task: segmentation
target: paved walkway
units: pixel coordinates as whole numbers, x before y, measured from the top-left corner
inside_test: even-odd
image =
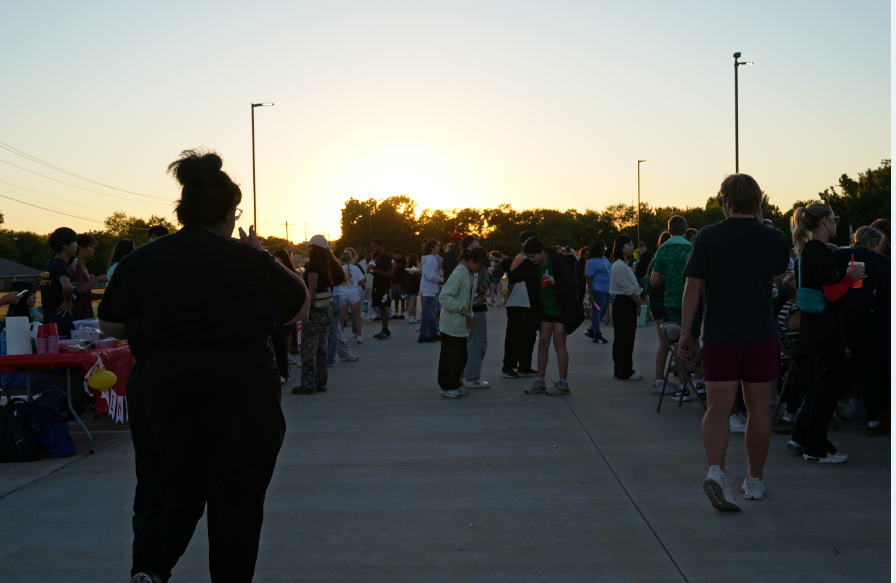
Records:
[[[890,439],[866,439],[862,421],[851,422],[831,438],[851,459],[843,466],[812,466],[785,449],[786,437],[774,435],[766,473],[768,495],[763,501],[744,501],[742,513],[714,512],[700,488],[706,469],[699,428],[703,410],[696,401],[677,408],[668,401],[659,415],[647,381],[625,382],[612,378],[611,345],[594,345],[579,332],[571,340],[571,397],[526,396],[527,379],[507,380],[499,377],[505,322],[503,309],[489,312],[490,347],[484,370],[493,387],[453,401],[441,397],[435,382],[438,344],[415,344],[415,325],[394,322],[392,340],[375,341],[372,324],[365,329],[366,342],[355,349],[361,360],[331,368],[330,392],[313,396],[282,395],[288,430],[268,497],[256,581],[523,582],[800,582],[889,581],[890,557]],[[130,563],[130,510],[135,482],[132,447],[124,426],[91,419],[99,449],[95,456],[0,465],[0,579],[5,582],[126,581]],[[208,581],[206,528],[203,520],[172,581]],[[654,328],[639,328],[635,364],[649,379],[657,340]],[[742,436],[733,435],[728,464],[734,492],[746,472]],[[82,436],[75,438],[80,452],[87,450]]]

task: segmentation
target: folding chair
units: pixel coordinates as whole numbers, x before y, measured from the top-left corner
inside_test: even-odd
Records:
[[[695,346],[695,359],[691,362],[686,363],[682,362],[677,353],[677,346],[681,336],[681,329],[679,325],[672,322],[662,324],[661,335],[669,352],[665,374],[664,383],[660,396],[657,412],[659,414],[670,374],[684,373],[687,386],[691,389],[706,410],[706,404],[704,396],[697,393],[696,387],[689,376],[698,370],[702,361],[702,352]],[[679,408],[684,401],[679,401]]]
[[[797,344],[783,330],[779,329],[778,341],[780,349],[780,356],[782,368],[786,367],[783,383],[771,415],[772,423],[776,420],[781,403],[786,401],[789,396],[790,388],[795,381],[794,377],[798,377],[803,374],[794,357],[795,351]]]

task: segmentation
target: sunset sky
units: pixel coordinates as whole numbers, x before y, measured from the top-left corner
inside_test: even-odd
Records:
[[[762,2],[494,2],[177,2],[19,2],[0,5],[0,142],[73,173],[150,199],[89,183],[0,149],[0,195],[96,221],[66,217],[0,197],[6,228],[46,233],[61,225],[87,232],[117,209],[136,216],[169,215],[179,189],[164,169],[184,149],[203,145],[221,153],[227,170],[243,187],[244,225],[252,222],[250,103],[273,102],[275,106],[255,110],[259,232],[282,236],[287,220],[293,242],[318,232],[338,237],[340,209],[346,199],[408,194],[421,208],[488,207],[508,202],[515,208],[599,209],[637,197],[637,159],[651,159],[642,166],[642,200],[652,205],[701,206],[734,167],[734,51],[756,65],[740,68],[740,170],[754,176],[776,205],[789,208],[794,200],[811,198],[845,173],[853,176],[891,156],[891,8],[887,0]],[[85,191],[29,173],[26,169],[85,188],[131,200]]]

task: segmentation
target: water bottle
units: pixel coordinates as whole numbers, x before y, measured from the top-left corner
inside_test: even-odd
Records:
[[[0,335],[0,356],[7,356],[7,339],[6,332],[4,329]]]
[[[362,313],[368,313],[369,309],[367,300],[366,299],[363,303],[362,309]]]

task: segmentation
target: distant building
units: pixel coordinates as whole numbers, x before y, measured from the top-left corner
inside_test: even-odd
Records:
[[[28,281],[38,286],[40,277],[41,271],[0,257],[0,292],[5,292],[9,290],[10,286],[13,281]]]

